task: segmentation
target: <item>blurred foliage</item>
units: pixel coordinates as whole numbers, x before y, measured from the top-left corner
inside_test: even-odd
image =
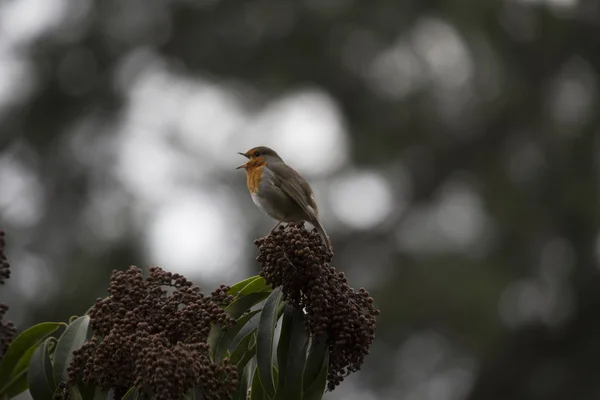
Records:
[[[81,245],[82,214],[100,189],[117,185],[106,171],[113,159],[99,153],[101,169],[86,168],[73,154],[71,139],[86,116],[84,143],[98,143],[124,113],[123,64],[138,52],[150,51],[165,58],[174,69],[238,89],[253,109],[292,90],[317,86],[338,103],[349,137],[353,165],[377,170],[393,181],[396,166],[405,167],[412,189],[407,204],[391,214],[382,226],[367,232],[347,228],[331,232],[339,263],[356,253],[373,254],[372,265],[336,265],[350,275],[381,274],[380,279],[364,278],[382,310],[373,351],[354,384],[378,398],[418,398],[531,399],[597,398],[600,394],[597,339],[600,328],[596,314],[600,300],[598,259],[600,118],[598,111],[598,72],[600,68],[600,6],[593,0],[391,1],[367,2],[349,1],[192,1],[89,0],[64,2],[69,17],[26,45],[15,45],[13,56],[26,59],[31,73],[15,87],[14,102],[0,109],[0,156],[16,157],[31,169],[40,183],[42,214],[35,226],[11,224],[0,209],[0,223],[20,248],[42,256],[51,268],[52,285],[59,288],[49,298],[21,306],[11,302],[11,310],[21,309],[24,325],[43,320],[60,320],[85,311],[85,305],[102,294],[111,269],[150,262],[139,238],[141,228],[127,225],[123,238],[99,240],[94,247]],[[460,250],[413,251],[397,244],[398,228],[406,225],[414,214],[437,201],[451,182],[466,183],[478,195],[490,229],[486,239]],[[433,397],[435,378],[446,382],[444,397]],[[467,378],[452,378],[457,367]],[[437,349],[431,365],[422,364]],[[28,201],[31,192],[12,201]],[[11,41],[6,26],[0,35]],[[29,94],[18,102],[19,90]],[[457,387],[466,380],[465,394]]]

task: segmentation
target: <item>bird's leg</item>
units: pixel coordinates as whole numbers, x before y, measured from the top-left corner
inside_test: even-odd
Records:
[[[274,232],[284,220],[286,218],[281,219],[276,225],[275,225],[270,232],[270,234],[273,234]]]

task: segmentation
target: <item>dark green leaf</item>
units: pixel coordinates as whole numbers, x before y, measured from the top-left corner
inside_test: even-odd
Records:
[[[69,400],[83,400],[83,398],[82,394],[77,386],[70,386],[68,387],[69,395]]]
[[[28,389],[27,375],[27,371],[26,369],[18,373],[18,375],[14,377],[10,384],[7,386],[6,393],[9,399],[14,397],[24,392]]]
[[[49,344],[49,339],[47,339],[39,345],[35,351],[30,361],[28,372],[28,381],[30,393],[35,400],[52,400],[56,387],[54,383],[52,364],[50,357]]]
[[[325,334],[323,334],[312,338],[305,369],[303,381],[304,391],[306,391],[318,378],[323,367],[324,361],[327,356],[328,351],[327,338]]]
[[[281,302],[282,294],[280,288],[276,288],[271,293],[265,302],[260,317],[259,324],[257,330],[257,365],[262,385],[265,392],[271,399],[275,392],[275,383],[272,371],[273,359],[273,346],[275,330],[277,322],[277,314]]]
[[[292,336],[293,324],[293,314],[287,309],[294,309],[285,303],[281,303],[285,305],[285,311],[283,317],[281,331],[277,348],[277,364],[279,367],[279,372],[282,379],[277,382],[276,393],[279,395],[283,390],[287,368],[288,352],[289,354]]]
[[[273,376],[276,383],[278,380],[278,370],[273,364],[272,368]]]
[[[305,387],[303,400],[320,400],[325,392],[327,381],[329,354],[329,352],[325,350],[320,370],[318,374],[316,379],[309,385]],[[309,359],[308,363],[310,363],[310,353],[309,355]]]
[[[255,280],[262,277],[256,275],[243,280],[234,284],[226,294],[235,296],[245,287],[250,283]]]
[[[5,392],[11,382],[19,378],[22,374],[26,377],[26,370],[30,359],[39,343],[45,339],[49,335],[58,329],[64,323],[45,322],[34,326],[28,329],[15,338],[7,350],[0,366],[0,394]]]
[[[248,365],[238,369],[239,382],[236,390],[233,395],[233,400],[246,400],[247,398],[250,369]]]
[[[106,400],[108,397],[108,391],[103,389],[99,387],[95,387],[93,394],[93,398],[90,400]],[[84,396],[84,400],[88,400],[85,398]]]
[[[263,292],[259,293],[253,293],[239,298],[235,301],[225,308],[225,312],[230,316],[237,319],[256,304],[268,297],[269,293],[267,292]],[[215,360],[217,345],[225,331],[223,328],[218,325],[213,325],[209,333],[207,341],[209,345],[210,352],[209,355],[212,360]]]
[[[277,319],[278,319],[282,316],[284,311],[286,307],[286,303],[285,302],[281,302],[278,309],[277,314]]]
[[[221,332],[217,339],[214,347],[210,347],[211,357],[215,362],[220,362],[236,336],[244,326],[253,316],[257,314],[260,310],[257,310],[250,312],[239,318],[235,325],[224,330],[218,326],[213,328],[213,329]]]
[[[35,346],[28,349],[23,355],[13,370],[11,380],[6,387],[5,393],[11,398],[16,396],[22,393],[28,389],[27,375],[29,362],[35,351],[36,347]]]
[[[269,291],[271,290],[271,286],[267,285],[263,277],[258,276],[257,278],[252,281],[247,285],[240,291],[240,295],[247,295],[251,293]]]
[[[13,374],[19,374],[25,370],[27,370],[29,365],[30,360],[34,353],[37,347],[36,346],[32,346],[27,350],[18,362],[14,369],[13,370]]]
[[[258,303],[262,301],[269,296],[269,292],[259,292],[257,293],[251,293],[247,295],[240,297],[225,308],[225,312],[230,316],[237,319],[252,307]]]
[[[245,352],[240,360],[237,364],[238,366],[242,366],[246,365],[252,360],[256,353],[256,345],[255,345],[253,346],[252,346]]]
[[[57,385],[62,381],[66,381],[68,377],[67,374],[67,368],[73,356],[73,351],[80,348],[86,340],[90,317],[85,315],[74,320],[67,328],[58,341],[54,355],[54,365],[53,372],[55,385]]]
[[[231,355],[230,359],[232,364],[238,364],[246,358],[246,353],[250,351],[254,347],[255,349],[255,344],[251,343],[255,340],[256,329],[253,329],[241,339],[237,346]]]
[[[133,400],[137,397],[138,393],[138,391],[137,387],[133,386],[125,393],[121,400]]]
[[[278,347],[279,376],[275,398],[283,400],[301,400],[303,389],[303,376],[306,364],[308,337],[305,325],[305,316],[303,311],[292,307],[288,305],[285,310],[283,320],[282,330]]]
[[[261,383],[260,380],[259,374],[258,367],[256,367],[253,377],[251,388],[251,400],[267,400],[268,398],[265,394]]]
[[[80,379],[76,384],[79,391],[83,400],[105,400],[108,396],[108,391],[96,386],[92,385],[85,385]],[[33,399],[36,400],[38,399]]]

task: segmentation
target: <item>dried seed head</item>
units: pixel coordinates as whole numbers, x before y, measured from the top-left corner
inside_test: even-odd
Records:
[[[376,324],[376,316],[380,312],[374,308],[373,300],[365,289],[355,292],[342,272],[338,273],[331,264],[332,254],[326,251],[317,232],[305,230],[304,224],[288,224],[285,228],[281,227],[270,235],[254,241],[260,251],[257,260],[261,265],[261,276],[274,287],[281,286],[284,300],[294,307],[306,309],[309,333],[316,336],[325,333],[328,338],[330,361],[328,379],[328,389],[333,390],[350,373],[358,371],[374,339]]]
[[[0,362],[2,359],[10,344],[16,335],[16,329],[13,323],[9,321],[4,322],[4,317],[9,308],[6,304],[0,303]],[[4,231],[0,230],[0,284],[4,285],[6,281],[10,276],[10,266],[4,252],[5,244],[5,235]]]
[[[232,300],[226,293],[230,289],[224,285],[210,296],[206,296],[183,276],[164,271],[157,267],[152,267],[148,278],[144,279],[139,268],[132,266],[128,270],[113,272],[107,298],[99,299],[90,311],[90,323],[96,337],[86,343],[76,352],[68,369],[70,384],[80,377],[85,382],[104,388],[115,388],[115,394],[123,395],[127,389],[134,385],[145,390],[143,396],[150,395],[154,398],[168,400],[179,400],[193,387],[200,388],[204,399],[230,399],[237,382],[234,365],[214,365],[208,355],[207,337],[211,326],[217,322],[227,327],[236,322],[225,314],[222,307]]]

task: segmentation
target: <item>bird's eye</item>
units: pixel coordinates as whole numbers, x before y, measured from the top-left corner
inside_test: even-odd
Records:
[[[254,154],[255,157],[259,157],[260,156],[260,152],[259,151],[255,151]]]

